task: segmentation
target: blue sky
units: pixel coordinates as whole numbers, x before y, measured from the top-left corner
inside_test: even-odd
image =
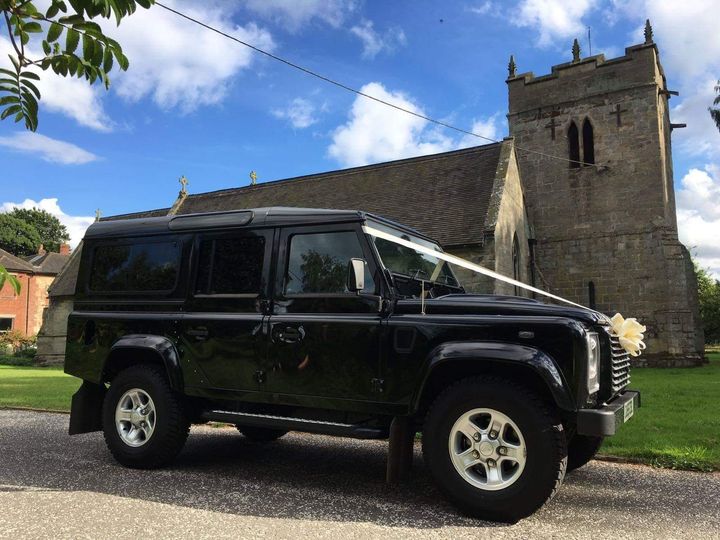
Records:
[[[247,185],[251,169],[264,181],[439,151],[481,143],[369,102],[257,54],[157,7],[139,12],[109,32],[122,42],[131,63],[128,73],[114,75],[110,92],[80,81],[45,78],[38,135],[31,135],[9,121],[0,122],[0,209],[39,204],[65,220],[77,241],[97,207],[106,215],[169,206],[177,195],[179,176],[187,175],[191,193]],[[671,100],[673,122],[688,122],[689,128],[673,132],[676,189],[682,240],[695,249],[703,264],[720,273],[720,136],[707,115],[715,81],[720,75],[720,38],[712,23],[716,14],[711,0],[691,2],[660,0],[562,0],[468,1],[255,0],[198,2],[166,0],[168,4],[248,41],[354,87],[493,138],[505,137],[507,61],[514,53],[520,72],[548,73],[551,65],[570,60],[572,38],[579,37],[584,56],[588,55],[587,27],[591,26],[592,54],[621,55],[624,47],[640,42],[645,17],[651,18],[670,87],[682,93]],[[7,51],[8,41],[0,37],[0,53]]]

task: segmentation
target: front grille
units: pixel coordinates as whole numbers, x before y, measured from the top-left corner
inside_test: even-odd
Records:
[[[611,379],[612,393],[615,394],[630,384],[630,354],[620,345],[619,338],[615,336],[611,336],[611,361],[612,365],[611,374]]]

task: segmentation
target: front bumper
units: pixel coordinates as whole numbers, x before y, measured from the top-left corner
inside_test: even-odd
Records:
[[[582,409],[578,412],[577,421],[577,433],[581,435],[601,437],[614,435],[619,427],[628,421],[633,415],[636,409],[640,407],[640,395],[639,391],[627,390],[601,408],[597,409]]]

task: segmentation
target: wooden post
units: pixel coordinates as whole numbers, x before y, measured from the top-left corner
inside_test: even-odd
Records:
[[[395,417],[391,423],[386,474],[386,482],[389,484],[396,484],[407,479],[412,466],[414,446],[415,431],[409,417],[402,417]]]

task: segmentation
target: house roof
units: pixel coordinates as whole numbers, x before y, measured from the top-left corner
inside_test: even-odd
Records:
[[[256,185],[198,194],[188,195],[177,210],[177,215],[273,206],[343,209],[353,208],[373,213],[409,226],[447,246],[482,243],[486,213],[500,159],[502,142],[455,151],[263,183]]]
[[[23,259],[34,267],[36,273],[51,274],[59,274],[62,269],[70,258],[70,254],[63,254],[52,252],[47,252],[45,253],[32,255],[27,257],[23,257]]]
[[[36,273],[36,268],[32,264],[4,250],[0,249],[0,265],[6,268],[8,271],[26,273]]]

